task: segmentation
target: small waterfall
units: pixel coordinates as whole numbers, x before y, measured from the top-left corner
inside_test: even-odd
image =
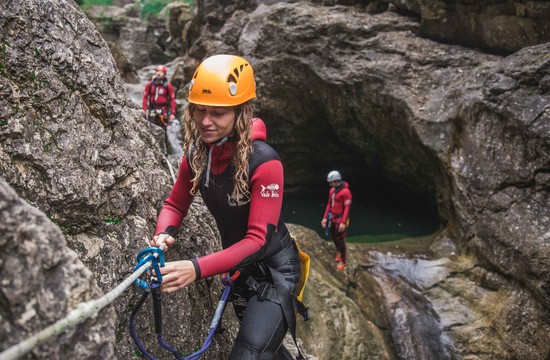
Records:
[[[177,118],[166,128],[167,151],[169,155],[173,155],[179,159],[183,156],[183,151],[181,139],[181,132],[180,123]]]
[[[368,271],[372,274],[383,290],[386,305],[391,325],[393,342],[400,359],[446,360],[452,358],[451,354],[456,352],[442,325],[440,317],[434,307],[433,299],[429,299],[424,292],[449,276],[449,258],[444,258],[433,260],[427,260],[415,258],[401,258],[389,253],[385,254],[373,251],[368,253],[371,258],[369,262],[376,265],[370,267]]]

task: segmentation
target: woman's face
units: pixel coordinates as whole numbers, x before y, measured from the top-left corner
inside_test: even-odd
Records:
[[[203,141],[208,144],[216,142],[226,136],[230,135],[233,130],[235,122],[235,112],[234,107],[223,107],[199,105],[195,105],[192,113],[194,121]]]

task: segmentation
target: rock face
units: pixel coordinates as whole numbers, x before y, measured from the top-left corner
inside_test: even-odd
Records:
[[[479,2],[475,1],[464,0],[451,2],[439,1],[415,1],[417,7],[422,20],[420,29],[423,35],[437,40],[448,41],[474,47],[483,48],[487,50],[509,53],[517,51],[527,46],[532,46],[550,41],[550,4],[546,1],[512,1],[496,0]]]
[[[18,194],[55,223],[65,235],[68,247],[75,251],[89,270],[77,268],[75,257],[67,251],[31,272],[38,274],[50,267],[60,281],[65,268],[74,268],[105,293],[133,272],[138,252],[147,246],[154,229],[157,213],[172,184],[164,155],[164,137],[161,131],[148,124],[143,112],[130,101],[105,41],[76,4],[70,2],[21,0],[8,2],[0,11],[2,34],[0,121],[0,175]],[[45,327],[76,305],[77,301],[97,294],[70,277],[65,284],[75,286],[50,295],[40,287],[24,288],[25,292],[17,295],[2,294],[14,308],[3,307],[4,331],[11,329],[16,333],[1,337],[0,348]],[[188,353],[204,340],[221,288],[219,282],[203,281],[175,295],[164,297],[165,340]],[[167,261],[203,254],[216,248],[217,231],[203,204],[198,200],[189,211],[192,219],[181,232],[179,245],[170,250]],[[76,353],[75,358],[110,358],[116,343],[115,356],[124,360],[134,357],[135,347],[129,335],[127,309],[141,294],[132,288],[115,302],[117,336],[99,337],[96,344],[84,345],[95,351]],[[95,329],[88,336],[100,334],[96,329],[113,327],[112,307],[108,323],[102,317],[79,331],[69,333],[68,341],[59,341],[42,359],[68,358],[75,350],[71,340],[87,329]],[[226,358],[236,326],[229,310],[224,334],[217,336],[207,358]],[[152,333],[152,318],[149,303],[135,326],[146,348],[162,353]],[[28,273],[10,273],[13,286],[27,282]],[[26,241],[23,255],[32,256],[37,250],[32,242]],[[18,308],[23,295],[36,311]],[[13,244],[2,237],[2,250],[7,253]],[[58,238],[56,248],[63,247],[60,235],[49,231]],[[44,301],[51,298],[44,305],[38,305],[29,299]],[[15,222],[4,209],[5,221]],[[17,236],[23,240],[31,237],[23,233]],[[51,279],[41,275],[35,281]],[[44,307],[45,314],[38,312],[38,306]]]
[[[350,275],[330,273],[331,258],[311,245],[315,267],[305,302],[324,312],[300,329],[305,348],[325,360],[359,352],[366,358],[394,359],[430,358],[429,346],[415,347],[422,338],[451,358],[486,359],[549,358],[550,222],[548,217],[549,163],[550,43],[526,47],[506,57],[422,38],[422,20],[370,7],[371,12],[358,1],[343,2],[199,1],[196,21],[185,26],[186,53],[177,83],[186,84],[191,70],[203,57],[221,52],[241,54],[251,61],[257,74],[258,112],[268,125],[268,140],[279,150],[284,162],[288,190],[324,185],[326,171],[338,166],[355,189],[382,190],[412,196],[437,210],[446,239],[468,260],[467,264],[436,260],[445,275],[426,284],[395,265],[403,263],[425,275],[425,268],[402,259],[366,254],[349,267]],[[0,72],[0,173],[15,191],[54,222],[66,237],[67,244],[93,274],[98,288],[107,292],[132,272],[137,252],[147,245],[159,209],[171,186],[163,148],[163,135],[148,124],[141,110],[130,102],[106,43],[75,4],[46,0],[10,0],[0,10],[1,33]],[[165,339],[186,353],[201,344],[221,288],[217,282],[202,281],[183,291],[164,297]],[[140,293],[132,289],[113,305],[117,316],[115,339],[90,341],[76,329],[66,336],[82,336],[87,350],[73,355],[70,340],[47,349],[44,358],[93,357],[94,352],[123,359],[133,358],[135,349],[127,330],[127,307]],[[193,205],[168,260],[195,257],[218,249],[217,230],[199,198]],[[3,329],[16,332],[0,338],[2,349],[26,335],[18,325],[32,323],[31,333],[53,322],[18,307],[18,300],[11,300]],[[227,358],[237,324],[228,310],[224,334],[218,335],[206,359]],[[96,293],[88,280],[85,285],[55,294],[67,311],[78,300]],[[154,341],[149,312],[138,319],[137,330],[150,352],[165,355]],[[57,270],[77,263],[68,250],[62,248],[63,259],[51,262]],[[113,324],[100,317],[85,325],[110,332]],[[2,225],[11,224],[11,208],[19,206],[17,200],[7,200]],[[26,288],[25,299],[46,297],[41,287]],[[39,212],[28,210],[33,222],[50,226]],[[15,250],[33,256],[33,242],[24,243]],[[10,278],[14,285],[24,282],[19,271]],[[59,233],[52,232],[56,247],[63,248]],[[306,230],[294,229],[298,237],[309,238]],[[89,279],[86,269],[75,266],[85,279]],[[2,250],[14,244],[0,242]],[[6,199],[16,199],[8,189]]]
[[[94,281],[94,275],[78,258],[77,254],[68,248],[60,229],[47,218],[44,214],[21,199],[5,181],[0,178],[0,246],[2,250],[0,258],[0,268],[2,275],[0,326],[1,348],[5,349],[22,341],[63,317],[78,304],[98,297],[101,293]],[[57,359],[67,358],[90,359],[108,359],[114,356],[115,313],[112,308],[106,308],[96,317],[88,320],[78,327],[68,330],[60,336],[59,340],[33,349],[28,358]]]
[[[96,25],[102,36],[109,44],[123,77],[126,81],[131,82],[133,78],[126,75],[151,64],[163,64],[172,60],[183,52],[183,46],[188,35],[189,27],[194,16],[193,10],[188,4],[175,2],[170,4],[158,16],[150,16],[146,19],[141,19],[139,3],[135,2],[122,7],[112,6],[108,7],[100,6],[91,7],[86,10],[86,14]],[[132,70],[128,69],[131,64]]]
[[[304,295],[304,302],[310,309],[311,320],[305,322],[298,320],[298,337],[302,339],[305,348],[320,360],[333,359],[395,359],[391,338],[387,330],[389,325],[388,319],[385,315],[384,305],[379,301],[382,299],[380,286],[365,271],[337,272],[332,259],[333,247],[321,239],[315,231],[296,225],[289,225],[289,229],[301,247],[311,257],[311,271]],[[352,269],[358,265],[352,260],[347,263]]]
[[[434,203],[443,227],[460,252],[476,256],[479,276],[471,275],[478,286],[496,291],[515,289],[519,297],[511,296],[502,304],[501,313],[511,315],[491,320],[504,344],[515,344],[506,350],[508,358],[521,357],[517,349],[531,348],[535,357],[546,358],[550,350],[545,332],[518,332],[512,342],[506,330],[524,328],[520,319],[513,316],[514,310],[528,303],[526,312],[534,327],[547,330],[550,293],[550,222],[545,210],[549,207],[548,184],[550,94],[548,83],[550,76],[549,43],[530,46],[547,38],[544,31],[533,30],[541,37],[521,43],[522,49],[506,57],[483,53],[477,50],[439,43],[420,36],[427,31],[424,18],[406,17],[393,11],[372,15],[360,6],[323,6],[307,2],[261,4],[252,10],[248,1],[221,8],[212,1],[203,1],[198,8],[198,21],[205,25],[200,39],[189,45],[189,58],[183,60],[190,65],[205,56],[220,53],[240,53],[253,64],[257,76],[259,113],[267,123],[270,141],[279,150],[285,164],[287,188],[319,186],[328,170],[338,167],[346,174],[352,188],[366,188],[375,193],[377,188],[402,194],[416,194],[420,205]],[[520,33],[511,31],[505,41],[516,51]],[[480,38],[496,51],[500,47],[477,33],[470,33],[469,39]],[[464,356],[474,355],[476,349],[464,348],[456,351]],[[547,6],[541,2],[530,2],[528,6]],[[537,14],[527,11],[532,21],[536,22]],[[457,334],[451,341],[461,342]],[[422,4],[437,6],[435,1]],[[500,280],[486,282],[487,278]]]

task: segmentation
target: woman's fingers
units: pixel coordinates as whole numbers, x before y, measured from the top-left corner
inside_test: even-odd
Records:
[[[166,244],[166,248],[163,250],[167,250],[167,247],[171,245],[175,242],[175,239],[171,236],[167,234],[158,234],[151,239],[150,244],[151,246],[162,247],[162,244]]]
[[[163,279],[161,285],[161,291],[166,292],[171,292],[176,291],[182,289],[186,287],[190,284],[196,279],[196,275],[194,267],[191,261],[187,260],[182,260],[184,261],[167,262],[164,267],[160,268]]]

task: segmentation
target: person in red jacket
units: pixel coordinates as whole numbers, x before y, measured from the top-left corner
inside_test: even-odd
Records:
[[[161,65],[156,67],[156,74],[154,78],[146,83],[142,101],[142,109],[146,112],[149,122],[166,129],[169,123],[175,119],[176,113],[175,93],[172,84],[168,81],[166,76],[167,70],[165,66]]]
[[[308,315],[297,297],[301,273],[298,247],[282,219],[281,213],[283,197],[284,176],[282,163],[276,151],[266,143],[266,127],[261,119],[253,117],[252,99],[256,98],[254,75],[251,64],[241,57],[230,55],[216,55],[206,59],[199,65],[191,80],[188,97],[189,103],[185,113],[185,154],[182,160],[177,180],[158,217],[154,236],[151,241],[151,246],[172,245],[175,241],[175,233],[182,223],[195,196],[198,191],[215,220],[221,236],[222,250],[196,258],[165,263],[160,269],[163,276],[160,290],[166,292],[178,291],[196,281],[227,272],[231,275],[240,274],[233,283],[233,307],[241,323],[229,359],[293,359],[282,343],[289,328],[295,340],[295,312]]]
[[[349,213],[352,200],[352,195],[348,183],[342,180],[342,176],[338,171],[334,170],[329,173],[327,177],[327,181],[330,186],[328,201],[321,223],[322,227],[328,230],[336,248],[337,254],[335,259],[338,263],[337,270],[344,270],[345,268],[347,249],[345,240],[349,223]]]

